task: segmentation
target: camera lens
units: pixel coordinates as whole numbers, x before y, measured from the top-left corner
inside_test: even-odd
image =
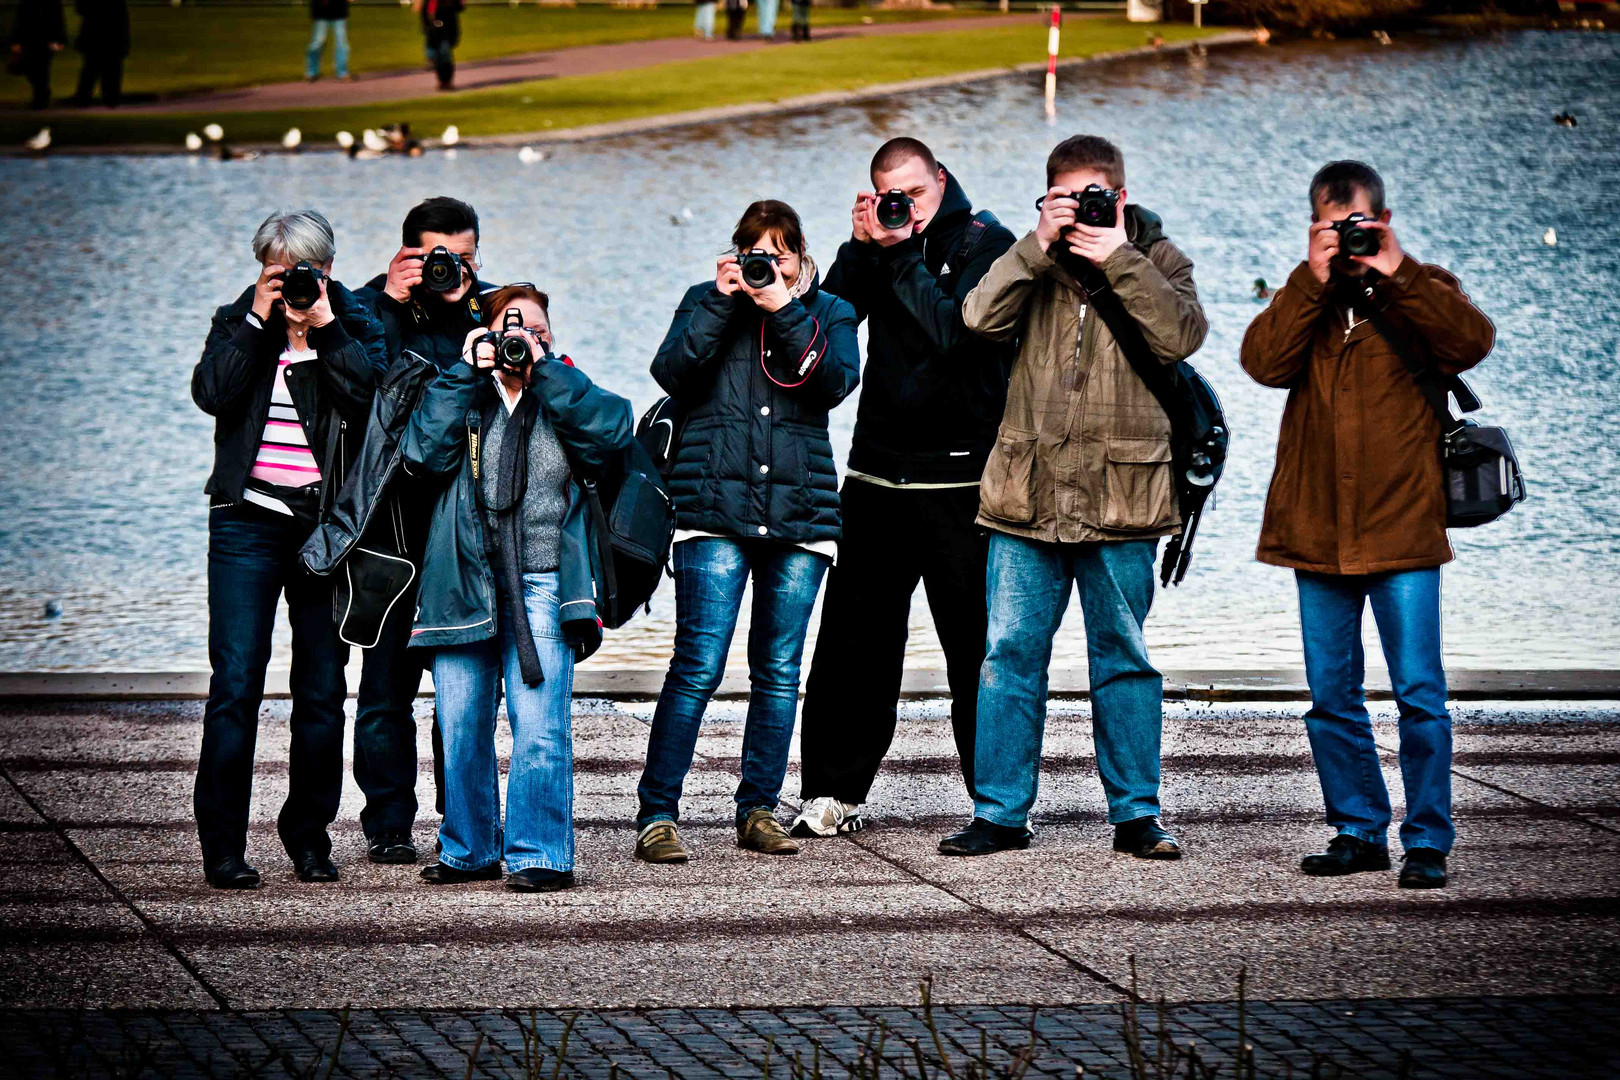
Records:
[[[1343,241],[1343,247],[1347,254],[1354,256],[1368,256],[1376,254],[1380,248],[1380,240],[1377,231],[1358,226],[1345,230]]]
[[[319,299],[321,274],[308,261],[302,261],[283,273],[281,283],[281,297],[288,307],[298,310],[309,310]]]
[[[761,251],[751,251],[741,256],[739,263],[740,276],[745,284],[754,289],[760,289],[769,286],[776,278],[775,258]]]
[[[874,211],[877,222],[885,229],[894,230],[902,228],[912,221],[913,200],[898,190],[892,190],[879,197]]]
[[[1077,196],[1077,204],[1076,218],[1080,223],[1094,227],[1113,227],[1117,221],[1117,193],[1092,185]]]
[[[458,287],[461,282],[461,258],[441,246],[434,248],[423,260],[423,283],[431,290],[437,292],[448,292]]]
[[[509,369],[519,369],[527,365],[531,357],[531,351],[528,343],[523,336],[512,335],[501,338],[496,350],[497,362],[502,366]]]

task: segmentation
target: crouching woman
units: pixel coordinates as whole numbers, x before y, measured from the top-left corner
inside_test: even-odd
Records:
[[[531,286],[510,286],[491,295],[485,309],[499,339],[519,339],[528,349],[524,360],[501,359],[481,328],[468,335],[462,358],[428,385],[403,437],[403,462],[409,472],[446,478],[430,524],[412,645],[432,649],[438,717],[443,733],[446,802],[439,861],[421,872],[430,884],[499,879],[504,860],[509,889],[550,892],[571,886],[574,854],[571,713],[573,666],[601,644],[592,526],[578,475],[590,473],[634,437],[630,402],[598,387],[568,360],[552,356],[547,297]],[[503,683],[513,742],[503,830],[495,742],[497,710]]]

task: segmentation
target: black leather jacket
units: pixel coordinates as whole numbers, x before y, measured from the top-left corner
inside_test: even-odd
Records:
[[[199,407],[216,418],[214,469],[205,487],[213,505],[239,502],[262,440],[279,357],[287,344],[285,324],[277,311],[260,327],[250,320],[254,290],[250,286],[234,303],[217,308],[201,357],[192,374],[192,397]],[[323,513],[353,457],[378,378],[389,364],[384,330],[369,308],[334,279],[327,284],[334,320],[309,332],[308,345],[319,354],[316,361],[291,366],[285,378],[308,443],[321,470],[321,505]]]

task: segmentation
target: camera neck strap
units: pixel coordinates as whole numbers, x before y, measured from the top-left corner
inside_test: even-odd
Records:
[[[1341,279],[1338,289],[1339,298],[1348,306],[1354,307],[1389,345],[1412,377],[1440,424],[1444,436],[1448,436],[1464,425],[1452,412],[1450,406],[1450,396],[1455,393],[1462,412],[1471,412],[1481,404],[1460,377],[1443,375],[1436,366],[1420,355],[1406,335],[1396,328],[1378,304],[1375,288],[1376,278],[1371,273],[1359,281]]]

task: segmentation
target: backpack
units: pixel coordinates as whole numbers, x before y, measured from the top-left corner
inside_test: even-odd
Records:
[[[675,527],[674,507],[658,464],[639,440],[633,440],[599,467],[579,476],[595,527],[595,540],[603,576],[603,594],[597,607],[607,628],[616,629],[627,623],[639,608],[650,609],[650,599],[665,573]]]
[[[1151,391],[1170,419],[1173,479],[1183,530],[1167,544],[1161,568],[1161,586],[1180,585],[1189,569],[1192,545],[1205,507],[1222,475],[1231,435],[1218,397],[1209,382],[1187,361],[1164,365],[1149,347],[1137,321],[1127,312],[1100,269],[1088,263],[1076,274],[1094,309],[1106,324],[1137,375]]]
[[[667,482],[670,477],[687,413],[672,397],[666,395],[658,399],[641,417],[636,425],[635,438],[644,450],[660,478]]]

